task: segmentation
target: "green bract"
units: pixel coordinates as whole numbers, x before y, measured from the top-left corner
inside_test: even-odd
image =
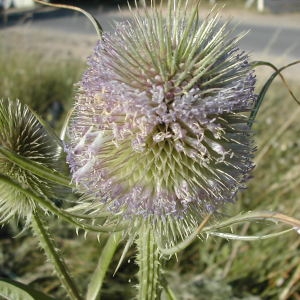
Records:
[[[18,100],[15,101],[0,99],[0,144],[3,149],[11,152],[16,155],[45,167],[52,169],[58,169],[59,153],[58,142],[40,122],[33,112],[25,105]],[[56,188],[53,183],[38,176],[24,169],[2,154],[0,156],[0,168],[1,172],[7,179],[20,186],[26,189],[30,189],[37,194],[50,198],[54,197]],[[16,188],[13,184],[8,185],[6,182],[0,181],[0,188],[1,192],[0,197],[0,222],[4,222],[15,216],[26,218],[30,218],[32,211],[36,208],[36,203],[31,197],[24,194],[20,188]]]

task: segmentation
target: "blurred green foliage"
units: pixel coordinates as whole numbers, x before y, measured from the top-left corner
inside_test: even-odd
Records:
[[[61,122],[66,113],[72,106],[73,101],[74,85],[79,79],[84,66],[83,62],[74,59],[56,60],[52,58],[45,59],[43,53],[26,53],[26,57],[19,50],[14,50],[7,52],[7,48],[0,48],[0,92],[1,98],[19,99],[24,103],[29,104],[33,110],[37,112],[54,127],[60,127]]]

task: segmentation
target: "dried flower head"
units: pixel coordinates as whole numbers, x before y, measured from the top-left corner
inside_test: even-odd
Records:
[[[157,220],[169,220],[182,223],[187,228],[199,222],[199,216],[213,211],[225,203],[233,200],[237,191],[242,188],[253,166],[252,160],[253,148],[250,128],[247,124],[247,118],[242,113],[252,110],[255,99],[254,90],[255,78],[248,62],[248,55],[236,48],[239,37],[229,39],[228,24],[220,25],[218,14],[214,12],[201,22],[198,13],[198,6],[188,10],[188,1],[183,1],[169,0],[166,14],[162,7],[133,11],[131,21],[117,24],[114,33],[105,33],[89,62],[89,67],[79,84],[75,115],[70,127],[70,142],[67,146],[68,160],[74,181],[87,193],[94,196],[110,210],[126,218],[138,217],[151,219],[155,224]],[[167,227],[166,232],[173,230]]]
[[[31,160],[39,164],[53,169],[57,169],[58,159],[58,145],[53,138],[28,107],[17,100],[15,101],[0,99],[0,142],[1,146],[23,157]],[[15,216],[29,219],[36,206],[35,201],[31,198],[23,193],[19,189],[0,181],[0,188],[1,192],[0,197],[0,222],[4,222]],[[53,197],[53,184],[39,177],[15,164],[4,156],[0,154],[0,169],[2,174],[8,177],[18,184],[25,188],[29,188],[36,193],[49,197]]]

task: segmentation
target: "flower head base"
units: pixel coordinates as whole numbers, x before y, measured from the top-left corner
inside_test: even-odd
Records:
[[[58,145],[53,138],[28,107],[18,100],[14,101],[0,99],[0,142],[1,146],[27,159],[29,159],[39,164],[53,169],[57,169],[58,161]],[[1,193],[0,198],[0,223],[4,222],[15,216],[21,217],[29,220],[32,213],[36,206],[36,204],[34,200],[20,191],[20,190],[1,181],[0,186]],[[51,198],[54,194],[53,190],[54,184],[45,180],[22,168],[12,162],[4,156],[0,155],[0,167],[1,173],[11,179],[17,184],[25,188],[28,188],[37,193]]]
[[[219,26],[217,14],[208,17],[201,23],[197,7],[190,11],[179,2],[170,0],[168,9],[164,17],[162,8],[133,12],[132,20],[118,25],[114,33],[106,33],[96,47],[94,55],[89,59],[89,67],[82,79],[75,109],[75,116],[70,128],[70,142],[67,147],[68,157],[74,181],[88,193],[95,196],[111,210],[129,217],[141,216],[156,219],[174,218],[185,223],[198,223],[197,216],[213,211],[225,202],[233,200],[236,193],[242,186],[253,166],[252,161],[253,146],[250,129],[247,124],[247,118],[240,114],[251,110],[255,100],[254,89],[255,79],[249,65],[247,56],[236,47],[239,38],[228,40],[227,25]]]

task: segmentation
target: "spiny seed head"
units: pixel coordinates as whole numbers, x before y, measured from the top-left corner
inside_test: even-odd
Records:
[[[70,127],[70,142],[67,146],[68,159],[74,181],[85,191],[106,204],[108,209],[129,217],[141,216],[145,218],[181,220],[185,223],[197,223],[200,215],[213,211],[224,203],[232,201],[236,193],[243,185],[253,167],[252,158],[253,148],[250,128],[243,113],[252,110],[255,99],[254,90],[255,78],[248,62],[248,55],[236,48],[239,37],[230,39],[227,24],[220,25],[218,15],[213,13],[200,22],[197,6],[190,10],[179,1],[169,0],[166,14],[160,7],[134,12],[130,21],[118,24],[113,33],[105,33],[89,62],[89,67],[79,84],[75,115]]]
[[[58,145],[53,138],[28,107],[17,100],[15,101],[0,99],[0,145],[23,157],[33,161],[39,164],[53,169],[57,169],[58,161]],[[5,182],[0,181],[0,188],[1,192],[0,197],[0,223],[6,221],[15,216],[29,219],[36,206],[35,201],[30,197],[26,195],[16,188],[6,184]],[[0,169],[2,174],[8,177],[18,184],[25,188],[29,188],[33,191],[43,196],[52,197],[54,194],[54,185],[47,181],[20,167],[0,154]]]

